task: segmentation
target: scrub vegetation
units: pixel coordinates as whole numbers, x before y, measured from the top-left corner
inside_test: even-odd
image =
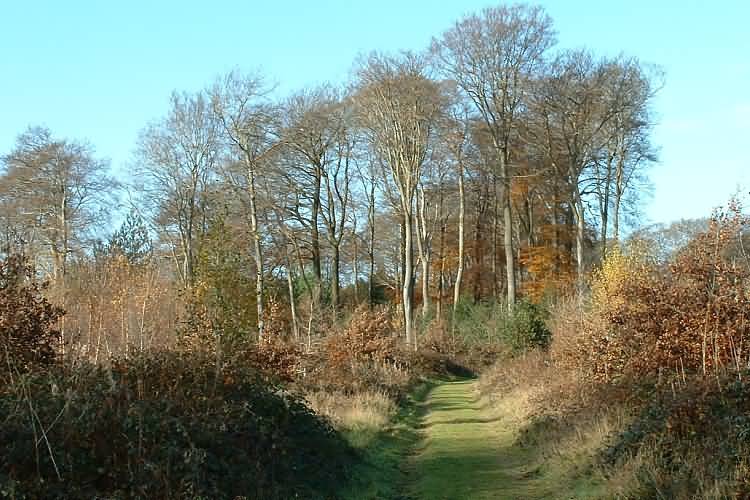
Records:
[[[45,127],[29,127],[0,158],[0,498],[21,499],[367,499],[626,498],[750,498],[750,270],[748,218],[739,195],[709,217],[662,226],[642,226],[639,215],[648,186],[648,168],[658,160],[653,103],[664,78],[659,68],[631,57],[559,48],[553,21],[541,6],[514,4],[488,8],[461,18],[420,52],[362,54],[346,83],[305,88],[282,97],[261,72],[232,71],[209,80],[204,89],[173,92],[164,115],[145,125],[135,145],[130,172],[115,174],[86,140],[58,137]]]

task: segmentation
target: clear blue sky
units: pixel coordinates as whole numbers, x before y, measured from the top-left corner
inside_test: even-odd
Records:
[[[474,0],[285,1],[267,2],[245,0],[175,1],[29,0],[25,2],[7,1],[0,8],[0,153],[8,152],[17,134],[31,124],[47,124],[57,136],[87,139],[119,170],[129,161],[140,128],[165,111],[171,90],[196,90],[211,82],[216,75],[235,67],[246,69],[260,68],[286,92],[313,83],[345,80],[357,54],[371,50],[421,49],[463,14],[494,3]],[[705,215],[724,201],[741,185],[746,192],[750,187],[750,0],[689,1],[661,0],[553,0],[541,2],[555,20],[561,47],[585,46],[610,56],[622,52],[662,66],[666,72],[666,86],[655,103],[660,122],[653,140],[661,147],[661,162],[650,173],[654,186],[653,198],[645,211],[648,220],[660,222]]]

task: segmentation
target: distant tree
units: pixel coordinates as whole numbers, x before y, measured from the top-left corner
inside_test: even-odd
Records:
[[[515,255],[512,232],[513,224],[510,194],[513,162],[513,146],[529,91],[529,82],[536,74],[546,52],[556,41],[551,19],[541,7],[522,4],[483,9],[480,13],[466,16],[432,43],[432,51],[437,66],[446,77],[456,82],[473,104],[487,128],[498,164],[497,169],[501,182],[507,283],[507,303],[512,308],[516,296],[515,273]]]
[[[117,182],[108,175],[109,163],[94,157],[94,149],[88,143],[54,138],[50,130],[43,127],[31,127],[17,138],[14,149],[7,155],[1,158],[0,191],[17,230],[24,227],[33,229],[34,237],[48,250],[52,261],[53,275],[56,282],[62,281],[65,277],[69,255],[87,244],[92,238],[94,229],[105,220],[113,196],[118,186]]]
[[[661,223],[648,225],[637,229],[628,236],[624,243],[632,245],[637,244],[644,246],[657,262],[664,264],[671,260],[693,240],[700,234],[707,232],[711,221],[707,217],[698,219],[683,219],[666,224]]]
[[[153,253],[153,244],[145,221],[142,216],[135,211],[131,211],[121,225],[119,229],[112,234],[108,243],[108,248],[110,252],[116,252],[125,256],[131,264],[142,264],[148,261],[151,257]]]

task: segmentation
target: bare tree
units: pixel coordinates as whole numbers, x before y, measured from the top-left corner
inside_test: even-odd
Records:
[[[240,172],[230,172],[228,176],[231,185],[240,190],[246,209],[246,214],[253,244],[252,252],[256,270],[256,294],[258,337],[263,339],[264,329],[264,267],[257,192],[258,177],[262,175],[270,154],[281,144],[278,133],[278,119],[276,107],[269,101],[268,96],[271,89],[259,75],[241,75],[236,72],[230,72],[215,83],[210,92],[213,111],[219,122],[224,140],[242,168]]]
[[[555,43],[555,35],[550,18],[541,7],[518,4],[485,9],[479,14],[470,15],[459,21],[439,38],[433,40],[432,49],[436,63],[445,76],[455,81],[472,102],[488,129],[497,158],[501,186],[507,285],[507,301],[510,308],[515,303],[515,256],[512,233],[513,224],[510,195],[513,158],[512,144],[516,136],[519,113],[524,105],[528,88],[527,82],[535,73],[545,53]]]
[[[549,75],[542,80],[537,110],[541,118],[546,142],[545,149],[551,167],[567,186],[571,208],[575,221],[575,253],[579,286],[584,278],[585,198],[594,192],[597,178],[592,169],[600,157],[606,143],[605,128],[618,113],[618,102],[608,99],[612,76],[608,61],[595,59],[588,51],[569,51],[561,54],[551,66]]]
[[[397,57],[374,54],[359,64],[357,75],[357,91],[354,97],[360,120],[375,151],[389,169],[399,194],[404,244],[402,296],[406,339],[408,344],[416,348],[416,336],[413,326],[413,213],[414,199],[424,162],[427,156],[433,131],[442,109],[442,90],[438,84],[427,77],[425,60],[412,54],[407,54]]]
[[[215,179],[218,156],[218,128],[204,93],[190,94],[174,92],[170,100],[171,106],[166,117],[149,125],[141,132],[137,152],[137,190],[142,193],[144,205],[151,205],[153,218],[169,237],[176,234],[180,255],[173,251],[183,286],[189,287],[193,285],[197,237],[205,231],[204,222],[209,201],[211,184]]]
[[[322,217],[327,231],[327,238],[331,251],[331,306],[335,317],[338,312],[340,297],[341,244],[346,233],[347,213],[350,208],[351,194],[351,183],[354,142],[353,136],[347,128],[341,128],[337,138],[335,148],[335,160],[329,164],[324,176],[325,182],[325,201],[322,212]]]
[[[321,214],[324,182],[328,168],[336,159],[337,143],[344,127],[344,114],[339,91],[330,85],[324,85],[319,87],[299,92],[288,99],[284,107],[282,132],[286,146],[294,154],[292,171],[285,173],[290,183],[306,205],[296,204],[292,216],[309,229],[310,235],[310,253],[315,281],[314,296],[316,307],[320,305],[322,277],[320,234],[319,222]]]
[[[110,164],[106,161],[95,158],[93,147],[86,143],[54,138],[49,129],[42,127],[31,127],[18,137],[14,149],[6,156],[2,157],[2,172],[0,176],[0,194],[5,204],[7,221],[6,230],[14,232],[17,243],[26,243],[35,238],[49,250],[53,269],[52,273],[57,283],[65,279],[68,257],[75,249],[81,249],[92,236],[97,225],[104,220],[117,184],[107,173]]]

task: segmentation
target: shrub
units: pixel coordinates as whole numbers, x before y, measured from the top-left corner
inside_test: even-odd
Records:
[[[51,304],[42,294],[47,284],[37,282],[30,267],[23,257],[12,255],[0,263],[0,355],[2,359],[0,366],[0,374],[10,369],[23,372],[35,366],[48,366],[55,360],[54,344],[59,338],[59,332],[55,327],[58,320],[63,314],[63,310]]]
[[[247,352],[250,361],[269,377],[274,378],[283,382],[290,382],[298,378],[302,361],[302,350],[298,344],[283,339],[277,336],[267,335],[255,345],[250,347]]]
[[[582,365],[591,367],[592,375],[606,381],[625,376],[642,377],[668,371],[674,374],[688,372],[714,373],[721,368],[738,367],[746,361],[742,359],[742,347],[750,341],[750,324],[747,320],[747,312],[750,308],[750,265],[737,253],[743,249],[740,245],[750,223],[735,203],[727,211],[713,215],[708,231],[698,235],[665,267],[657,266],[646,257],[633,252],[626,255],[614,251],[592,283],[591,319],[578,347]]]
[[[520,352],[535,348],[542,348],[546,349],[549,345],[551,340],[551,333],[545,322],[547,318],[548,314],[541,306],[525,300],[522,300],[516,303],[512,311],[506,318],[503,329],[503,336],[505,341],[515,352]]]
[[[162,351],[114,361],[110,367],[82,364],[74,368],[59,366],[46,373],[29,373],[0,393],[0,491],[24,492],[15,498],[238,498],[329,498],[345,478],[347,465],[351,460],[349,448],[325,420],[315,414],[298,398],[263,380],[253,368],[242,363],[217,365],[215,357]]]
[[[365,307],[360,307],[353,314],[347,327],[339,334],[331,336],[327,341],[325,346],[326,356],[329,364],[342,372],[350,372],[355,369],[357,364],[366,363],[384,363],[388,361],[396,361],[398,348],[395,330],[389,309],[383,308],[370,310]]]

